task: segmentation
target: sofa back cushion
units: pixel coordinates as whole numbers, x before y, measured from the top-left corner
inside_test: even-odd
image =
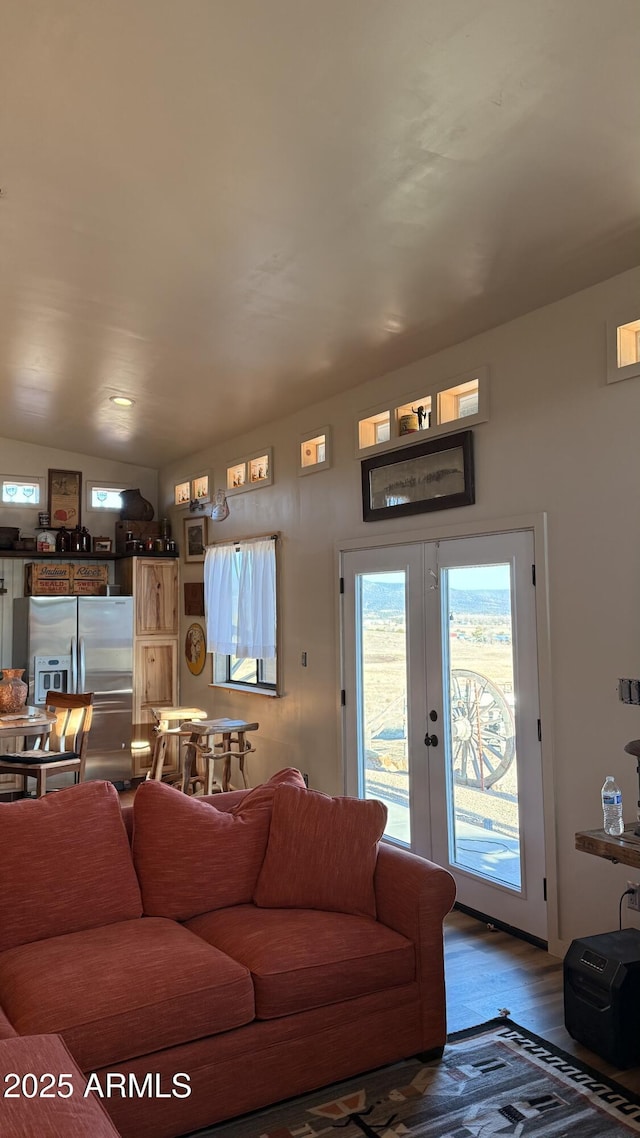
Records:
[[[0,837],[2,853],[2,870],[0,874],[0,952],[22,944],[140,917],[142,913],[141,898],[115,786],[107,782],[91,781],[33,800],[29,799],[0,805]]]
[[[254,895],[255,904],[263,907],[320,909],[376,917],[374,875],[379,841],[385,829],[387,810],[382,802],[344,797],[331,797],[312,790],[302,794],[297,788],[282,786],[276,792],[267,850]]]
[[[267,847],[274,794],[279,786],[288,786],[304,792],[305,784],[299,771],[289,768],[279,772],[267,782],[248,792],[233,809],[224,812],[208,802],[184,794],[163,783],[151,780],[140,785],[134,799],[133,857],[142,894],[144,913],[183,921],[205,912],[251,902]]]

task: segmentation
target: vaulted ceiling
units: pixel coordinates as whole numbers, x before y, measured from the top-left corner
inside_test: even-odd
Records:
[[[0,17],[0,436],[156,466],[404,364],[640,262],[640,9],[634,0],[7,0]],[[136,400],[127,411],[109,401],[118,393]]]

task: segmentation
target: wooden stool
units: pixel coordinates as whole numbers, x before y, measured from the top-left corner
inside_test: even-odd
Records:
[[[249,786],[245,770],[245,756],[256,749],[245,737],[248,732],[258,730],[259,723],[221,718],[183,724],[182,729],[191,733],[185,748],[182,789],[186,791],[192,777],[191,772],[194,759],[203,758],[207,765],[206,794],[215,793],[218,788],[215,784],[214,769],[215,760],[224,760],[221,789],[224,793],[231,788],[230,778],[232,758],[238,758],[239,770],[245,789]],[[221,740],[210,745],[208,741],[210,736],[222,736]]]
[[[175,737],[179,740],[178,744],[189,737],[192,732],[183,730],[182,724],[186,722],[190,725],[194,720],[206,719],[207,712],[201,709],[190,707],[152,707],[151,710],[154,720],[155,741],[152,754],[150,769],[146,776],[147,780],[163,781],[163,770],[168,739]],[[182,773],[175,775],[164,776],[165,781],[182,782]],[[204,772],[199,780],[197,775],[193,777],[192,781],[200,781],[204,787],[205,778]]]

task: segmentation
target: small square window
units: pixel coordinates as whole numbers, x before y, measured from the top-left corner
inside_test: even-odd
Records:
[[[313,473],[321,469],[327,469],[331,464],[330,427],[325,427],[302,436],[299,449],[299,459],[298,474]]]
[[[272,448],[267,448],[262,451],[255,452],[231,463],[226,469],[226,487],[227,493],[237,493],[271,485],[273,480],[273,467]]]
[[[191,499],[190,486],[190,482],[186,481],[174,486],[174,504],[177,506],[184,505],[188,505]]]
[[[609,321],[607,327],[607,383],[613,383],[625,379],[640,376],[640,318],[624,322],[617,321]]]
[[[209,501],[209,478],[207,474],[193,479],[191,483],[192,499],[198,501]]]
[[[372,446],[377,445],[390,439],[390,411],[386,410],[360,420],[358,425],[359,443],[360,450]]]
[[[39,479],[29,479],[2,477],[2,504],[19,506],[23,508],[27,506],[38,506],[41,501],[41,484]]]
[[[120,511],[122,507],[121,494],[124,487],[115,488],[93,484],[90,484],[88,488],[89,492],[89,500],[88,505],[90,509],[98,509],[115,510]]]
[[[438,393],[438,422],[442,423],[454,421],[469,416],[478,414],[479,408],[479,382],[477,378],[466,382],[462,383]]]
[[[242,462],[227,468],[227,489],[231,489],[243,487],[246,481],[246,463]]]

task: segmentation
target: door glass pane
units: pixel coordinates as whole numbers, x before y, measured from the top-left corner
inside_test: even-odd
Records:
[[[407,732],[407,646],[406,623],[406,573],[401,571],[358,574],[357,578],[358,678],[358,743],[361,797],[381,799],[388,807],[386,836],[406,844],[410,842],[409,778]]]
[[[447,631],[443,649],[445,660],[445,702],[448,694],[449,706],[445,713],[450,727],[446,737],[450,862],[475,874],[520,891],[522,883],[514,705],[514,676],[512,622],[512,594],[510,564],[494,565],[458,567],[443,570],[444,625]]]

